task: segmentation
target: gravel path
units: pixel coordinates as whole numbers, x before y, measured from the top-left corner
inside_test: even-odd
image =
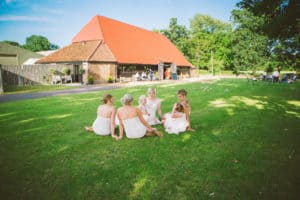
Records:
[[[90,92],[106,90],[110,90],[119,88],[123,88],[136,86],[141,85],[165,84],[181,84],[187,82],[198,82],[200,81],[216,79],[218,77],[205,76],[207,77],[189,79],[181,80],[174,80],[152,81],[143,81],[124,83],[105,84],[93,85],[85,85],[78,88],[74,88],[62,90],[58,90],[41,92],[30,93],[10,94],[6,94],[0,95],[0,103],[7,102],[22,100],[28,99],[45,98],[43,97],[55,96],[73,94],[83,93]]]

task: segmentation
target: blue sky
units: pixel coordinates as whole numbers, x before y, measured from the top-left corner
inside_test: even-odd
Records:
[[[227,22],[229,21],[231,10],[235,8],[235,4],[240,0],[0,0],[0,41],[5,40],[9,40],[18,42],[23,45],[27,37],[34,34],[47,37],[51,43],[57,44],[61,47],[71,43],[72,39],[91,18],[96,15],[101,15],[150,30],[167,28],[169,24],[170,18],[174,17],[178,19],[178,24],[189,27],[189,20],[193,18],[196,14],[207,14],[214,18]]]

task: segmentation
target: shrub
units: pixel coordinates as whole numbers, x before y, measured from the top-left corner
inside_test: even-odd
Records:
[[[79,69],[79,74],[81,74],[81,75],[85,73],[85,70],[82,68]]]
[[[108,82],[111,83],[113,83],[113,79],[112,76],[109,76],[108,78]]]
[[[69,68],[65,67],[64,67],[62,71],[63,71],[64,74],[69,75],[70,75],[71,71]]]
[[[93,76],[88,76],[88,84],[93,84],[94,83],[94,79]]]

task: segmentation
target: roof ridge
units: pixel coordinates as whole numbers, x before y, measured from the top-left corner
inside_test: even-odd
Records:
[[[102,44],[103,40],[100,40],[96,46],[94,50],[91,54],[91,55],[88,56],[87,60],[88,62],[95,53],[100,46]]]

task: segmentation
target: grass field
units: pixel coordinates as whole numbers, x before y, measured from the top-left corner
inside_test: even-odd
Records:
[[[163,113],[170,111],[176,99],[176,90],[183,88],[189,91],[188,97],[192,105],[191,122],[195,132],[188,132],[177,136],[165,134],[163,138],[153,137],[132,140],[125,138],[118,142],[107,136],[102,137],[84,131],[84,126],[93,122],[100,97],[107,91],[20,101],[0,104],[0,195],[1,199],[199,199],[298,199],[300,194],[300,89],[300,82],[291,85],[277,84],[251,84],[242,79],[228,79],[219,81],[178,85],[167,84],[155,85],[158,97],[162,99]],[[147,86],[112,90],[116,106],[120,106],[119,100],[124,93],[132,93],[137,100],[139,95],[146,93]],[[157,126],[161,131],[163,126]]]

